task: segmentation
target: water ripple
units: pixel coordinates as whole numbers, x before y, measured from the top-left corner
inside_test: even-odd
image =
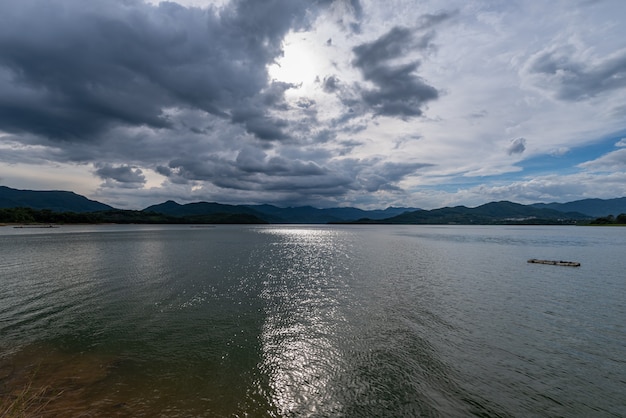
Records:
[[[30,378],[36,387],[53,384],[67,395],[51,400],[50,407],[71,415],[116,416],[503,416],[618,416],[624,409],[624,303],[625,239],[616,229],[374,226],[229,226],[210,228],[118,226],[73,228],[71,232],[0,234],[0,350],[0,401]],[[581,260],[584,267],[570,270],[526,264],[526,259],[539,256]]]

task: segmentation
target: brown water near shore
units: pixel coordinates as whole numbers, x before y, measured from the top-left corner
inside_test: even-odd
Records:
[[[142,362],[120,355],[91,352],[70,352],[54,346],[39,343],[24,348],[13,354],[0,358],[0,417],[6,418],[15,417],[99,417],[212,416],[232,416],[233,411],[240,410],[241,399],[220,383],[200,396],[178,380],[167,377],[170,372],[164,371],[158,382],[141,374]]]
[[[110,385],[112,378],[120,366],[119,360],[112,356],[90,353],[69,353],[44,345],[35,345],[26,348],[0,361],[0,415],[53,417],[62,416],[120,416],[135,415],[132,410],[132,406],[123,401],[118,390]]]

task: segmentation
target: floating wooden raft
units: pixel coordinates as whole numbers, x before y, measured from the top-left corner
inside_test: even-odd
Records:
[[[545,260],[536,259],[529,259],[527,263],[545,264],[562,266],[579,267],[582,265],[578,262],[568,261]]]

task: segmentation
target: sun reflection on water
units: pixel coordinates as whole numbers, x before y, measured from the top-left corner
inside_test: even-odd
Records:
[[[346,368],[345,352],[340,335],[345,335],[345,330],[339,333],[337,327],[348,326],[342,310],[345,292],[338,290],[345,288],[345,272],[337,271],[335,259],[345,256],[346,249],[336,230],[288,227],[266,229],[268,233],[274,234],[280,238],[273,249],[272,258],[266,262],[267,275],[264,284],[262,296],[266,301],[266,317],[261,336],[262,346],[262,363],[259,368],[269,378],[270,396],[279,415],[306,415],[326,414],[339,411],[341,407],[332,395],[337,376]]]

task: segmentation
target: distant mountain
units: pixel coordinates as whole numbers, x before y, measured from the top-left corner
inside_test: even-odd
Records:
[[[0,186],[0,208],[7,208],[24,207],[41,210],[46,209],[56,212],[70,212],[81,213],[102,211],[114,209],[111,206],[95,201],[69,191],[38,191],[13,189],[5,186]]]
[[[264,214],[257,212],[244,206],[229,205],[212,202],[199,202],[182,205],[170,200],[161,204],[153,205],[144,209],[142,212],[148,214],[155,213],[178,218],[183,219],[189,222],[206,223],[262,224],[271,222]]]
[[[191,216],[224,213],[253,215],[271,223],[318,223],[341,222],[357,220],[362,218],[377,219],[382,219],[397,215],[404,212],[419,210],[414,208],[395,208],[391,207],[384,210],[378,210],[368,211],[355,208],[332,208],[320,209],[309,206],[280,208],[272,205],[228,205],[211,202],[200,202],[181,205],[171,200],[166,202],[145,208],[143,212],[153,212],[173,216]]]
[[[251,214],[257,216],[261,214],[244,206],[222,204],[211,202],[198,202],[181,205],[169,199],[168,201],[160,204],[150,206],[144,209],[143,212],[154,212],[168,215],[181,217],[184,216],[192,216],[209,215],[218,213],[225,214]]]
[[[428,211],[419,209],[403,208],[389,208],[385,210],[368,211],[355,208],[334,208],[320,209],[309,206],[280,208],[272,205],[226,205],[215,203],[201,202],[182,205],[172,201],[149,207],[143,210],[171,216],[187,217],[223,213],[252,215],[271,223],[350,223],[354,222],[365,223],[422,224],[483,224],[506,223],[567,223],[573,220],[582,220],[590,217],[580,213],[568,213],[546,208],[539,208],[505,201],[489,203],[475,208],[468,208],[464,206],[437,209]]]
[[[282,208],[271,205],[249,205],[248,208],[262,214],[263,218],[273,223],[300,223],[321,224],[340,220],[343,219],[323,209],[318,209],[311,206],[293,207]]]
[[[610,215],[617,216],[622,213],[626,213],[626,197],[620,197],[622,198],[606,199],[586,199],[565,203],[550,203],[546,204],[542,203],[538,203],[531,205],[537,208],[546,208],[566,212],[579,212],[594,217],[601,217]]]
[[[538,203],[531,205],[524,205],[505,201],[488,203],[474,208],[461,206],[427,210],[412,208],[396,208],[392,207],[382,210],[366,210],[350,207],[320,209],[310,206],[280,208],[272,205],[230,205],[211,202],[199,202],[187,204],[179,204],[171,200],[145,208],[143,211],[124,211],[102,215],[106,220],[119,218],[119,222],[146,222],[165,223],[169,222],[228,223],[357,223],[428,224],[564,223],[611,215],[616,216],[626,212],[626,197],[612,199],[587,199],[564,203]],[[38,210],[48,210],[60,213],[66,212],[83,213],[117,211],[115,208],[69,191],[39,191],[14,189],[0,185],[0,208],[28,208]]]
[[[279,223],[322,223],[348,221],[358,220],[362,218],[377,219],[382,219],[397,215],[405,212],[419,210],[415,208],[395,208],[391,207],[384,210],[364,210],[351,207],[318,209],[311,206],[281,208],[271,205],[251,205],[246,207],[248,207],[267,216],[269,221]]]
[[[470,208],[463,206],[449,207],[431,210],[423,210],[406,213],[393,217],[376,221],[369,221],[373,223],[400,224],[517,224],[570,223],[576,220],[589,219],[586,215],[578,213],[566,213],[551,209],[537,208],[506,201],[488,203],[474,208]]]

